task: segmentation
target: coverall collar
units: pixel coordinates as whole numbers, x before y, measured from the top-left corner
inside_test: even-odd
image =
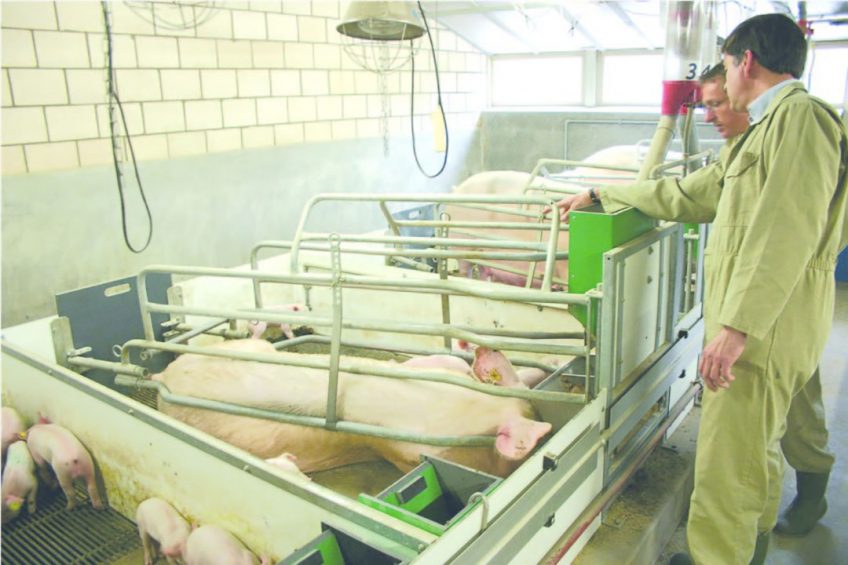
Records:
[[[791,84],[797,83],[797,85],[803,88],[803,83],[795,79],[788,79],[776,84],[764,92],[748,105],[748,110],[749,116],[748,120],[750,125],[756,124],[764,118],[771,103],[778,95],[783,88]]]

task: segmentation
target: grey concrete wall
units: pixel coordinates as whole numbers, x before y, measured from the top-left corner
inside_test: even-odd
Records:
[[[3,176],[2,185],[2,326],[8,326],[55,313],[54,294],[131,275],[146,265],[161,263],[224,267],[247,263],[251,246],[259,240],[291,238],[305,202],[315,194],[329,192],[444,192],[468,174],[465,163],[479,161],[475,132],[451,131],[449,163],[444,173],[432,181],[417,171],[408,137],[393,139],[388,159],[383,157],[381,140],[358,140],[257,149],[139,163],[139,171],[154,220],[154,235],[148,250],[133,255],[124,244],[114,169],[106,166],[59,172]],[[308,228],[318,231],[359,232],[383,226],[375,207],[323,205]],[[128,223],[131,241],[140,247],[146,234],[146,219],[134,183],[129,184],[127,194]],[[430,174],[438,170],[443,155],[431,152],[432,140],[418,139],[423,166]]]
[[[594,112],[485,112],[481,118],[480,146],[482,151],[481,170],[508,170],[531,171],[540,158],[552,158],[581,160],[599,150],[613,145],[634,144],[642,140],[649,140],[653,135],[659,118],[658,114],[627,112]],[[711,125],[699,123],[697,131],[700,139],[719,139]]]

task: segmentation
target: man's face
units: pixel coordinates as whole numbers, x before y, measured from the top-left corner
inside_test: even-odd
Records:
[[[742,74],[745,63],[744,59],[737,64],[734,61],[734,57],[730,55],[725,54],[723,60],[725,71],[725,91],[729,99],[730,107],[733,111],[739,112],[743,112],[747,111],[747,104],[743,99],[743,78]]]
[[[731,109],[729,100],[724,90],[724,81],[720,78],[705,82],[701,87],[701,100],[706,110],[705,121],[713,124],[721,136],[725,139],[736,136],[744,132],[748,126],[748,112],[736,112]]]

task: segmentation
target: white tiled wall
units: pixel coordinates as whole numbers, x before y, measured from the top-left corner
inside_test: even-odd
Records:
[[[408,135],[410,67],[387,77],[388,99],[382,100],[378,75],[359,68],[343,50],[341,38],[335,30],[345,3],[328,0],[215,2],[211,12],[193,2],[184,2],[183,12],[203,17],[198,25],[173,30],[180,17],[174,1],[126,4],[117,0],[111,2],[115,76],[137,159],[157,159],[270,146],[380,137],[381,110],[388,108],[392,135]],[[21,2],[4,0],[0,5],[2,20],[2,174],[11,174],[102,165],[111,162],[105,64],[105,34],[100,1]],[[437,49],[443,98],[450,126],[473,124],[485,101],[485,57],[461,39],[430,21]],[[425,35],[416,56],[416,126],[429,127],[429,115],[436,105],[436,80]]]

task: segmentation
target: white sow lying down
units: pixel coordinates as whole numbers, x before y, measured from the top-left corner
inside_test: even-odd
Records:
[[[493,396],[449,384],[362,376],[340,372],[337,411],[340,419],[404,430],[423,435],[498,435],[494,447],[440,447],[330,431],[324,429],[287,424],[169,404],[160,399],[159,407],[162,412],[265,459],[288,452],[295,455],[301,471],[312,472],[354,463],[384,458],[405,472],[418,464],[420,454],[434,455],[496,475],[506,476],[526,458],[540,439],[551,430],[551,424],[534,420],[535,412],[528,400]],[[313,416],[325,415],[328,371],[324,370],[223,359],[201,355],[184,354],[153,379],[164,382],[173,393]],[[298,354],[278,353],[269,343],[258,340],[239,340],[218,345],[228,348],[289,356]]]

